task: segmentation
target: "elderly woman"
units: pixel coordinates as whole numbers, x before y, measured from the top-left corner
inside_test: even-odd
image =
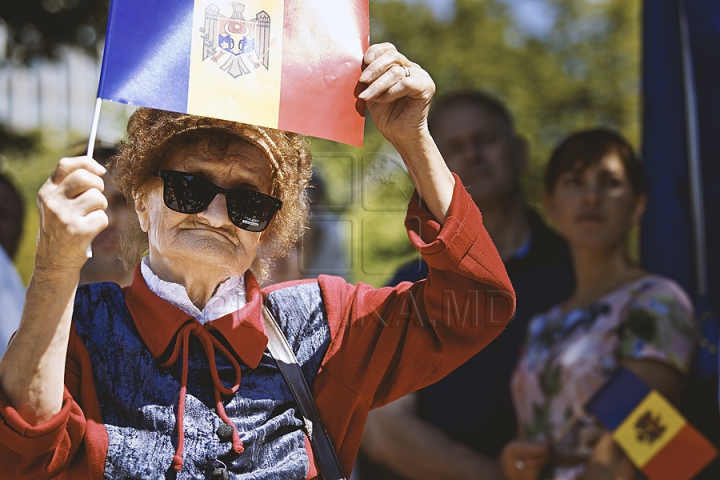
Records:
[[[0,463],[7,478],[273,478],[315,478],[319,472],[292,394],[268,350],[261,308],[267,304],[294,350],[344,470],[349,475],[368,411],[439,379],[496,337],[513,314],[514,296],[503,266],[481,223],[481,216],[459,181],[450,173],[427,132],[426,115],[435,86],[429,76],[388,44],[371,46],[359,81],[368,85],[358,98],[366,102],[377,127],[402,155],[422,201],[415,197],[408,215],[409,235],[432,269],[426,281],[378,290],[330,276],[260,289],[270,261],[286,252],[302,231],[307,207],[304,189],[311,173],[306,141],[298,135],[249,125],[139,108],[129,121],[127,138],[112,167],[119,183],[136,210],[140,228],[130,238],[127,260],[137,264],[132,285],[124,289],[108,282],[76,288],[87,245],[107,225],[102,177],[104,169],[88,157],[63,159],[39,193],[41,224],[36,261],[22,322],[0,363]]]

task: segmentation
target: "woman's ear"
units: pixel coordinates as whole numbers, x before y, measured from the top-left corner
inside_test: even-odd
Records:
[[[647,195],[643,193],[636,196],[636,198],[632,216],[631,220],[633,225],[639,224],[641,218],[647,206]]]
[[[135,192],[134,193],[134,201],[135,209],[141,229],[147,233],[149,229],[149,211],[147,203],[147,195],[145,189],[142,188]]]

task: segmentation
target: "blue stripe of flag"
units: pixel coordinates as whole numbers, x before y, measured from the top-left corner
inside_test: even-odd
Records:
[[[99,98],[125,103],[179,112],[186,112],[188,91],[194,2],[190,0],[113,0],[110,9],[98,94]]]
[[[628,369],[620,367],[614,375],[595,395],[585,406],[586,411],[596,416],[605,426],[611,432],[615,430],[645,397],[650,393],[651,389],[638,377]]]

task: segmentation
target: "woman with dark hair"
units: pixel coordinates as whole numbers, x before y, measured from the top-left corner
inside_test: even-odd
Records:
[[[629,232],[638,223],[646,205],[646,188],[641,164],[627,141],[615,132],[603,128],[575,134],[566,139],[553,153],[546,169],[544,203],[550,218],[567,241],[572,255],[577,284],[570,298],[530,321],[524,351],[516,367],[512,382],[513,401],[518,418],[519,438],[505,446],[500,461],[504,476],[513,480],[601,478],[632,479],[638,476],[636,469],[599,423],[583,411],[584,405],[621,365],[626,367],[671,400],[677,400],[687,374],[696,336],[692,306],[687,295],[673,280],[646,272],[628,257],[626,245]]]
[[[89,157],[64,158],[38,193],[41,221],[36,259],[21,324],[0,364],[0,462],[3,478],[288,479],[317,478],[334,449],[346,477],[350,474],[368,411],[436,381],[472,356],[502,331],[514,312],[514,295],[501,261],[482,224],[481,216],[458,178],[449,171],[427,130],[426,117],[435,86],[428,74],[387,43],[369,47],[359,81],[367,86],[357,97],[367,104],[375,125],[403,157],[417,190],[408,215],[409,235],[432,269],[426,281],[379,289],[330,276],[260,288],[272,260],[285,254],[304,231],[311,164],[307,140],[297,133],[141,107],[129,119],[127,135],[109,169],[138,217],[125,239],[124,261],[135,269],[132,284],[123,290],[114,282],[76,286],[89,243],[108,224],[102,177],[105,169]],[[316,455],[311,443],[324,437],[322,424],[309,428],[299,407],[298,382],[288,385],[283,368],[294,363],[265,348],[284,336],[292,350],[333,445]],[[469,307],[464,318],[446,314],[449,300]]]

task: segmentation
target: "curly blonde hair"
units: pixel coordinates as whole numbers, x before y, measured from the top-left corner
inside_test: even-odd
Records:
[[[286,254],[302,235],[306,227],[308,208],[306,189],[311,176],[311,159],[308,140],[302,135],[264,127],[217,119],[144,108],[139,108],[133,113],[128,122],[126,138],[120,143],[117,154],[109,163],[110,173],[130,204],[134,207],[134,194],[156,176],[156,172],[180,149],[192,144],[208,141],[211,148],[223,152],[233,140],[240,139],[257,146],[267,157],[272,169],[272,184],[271,195],[282,201],[283,205],[273,218],[250,268],[261,283],[268,278],[270,265],[273,260]],[[127,268],[133,268],[149,248],[147,234],[141,230],[138,222],[134,222],[121,234],[120,251],[121,259]]]

